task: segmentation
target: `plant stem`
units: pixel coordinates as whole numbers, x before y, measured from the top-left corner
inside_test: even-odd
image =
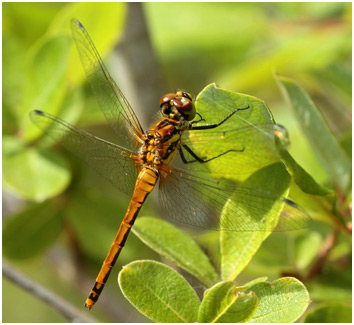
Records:
[[[328,235],[319,253],[319,254],[318,258],[316,262],[309,271],[306,277],[307,281],[313,277],[321,272],[324,264],[327,259],[330,252],[335,245],[337,241],[338,237],[338,230],[335,230],[329,234]]]
[[[30,279],[26,276],[22,274],[16,269],[8,264],[7,262],[3,261],[2,268],[3,276],[18,286],[44,302],[48,305],[56,310],[67,319],[72,322],[98,322],[95,318],[85,315],[83,310],[81,311],[65,300],[59,296],[52,292],[47,289],[38,283]]]

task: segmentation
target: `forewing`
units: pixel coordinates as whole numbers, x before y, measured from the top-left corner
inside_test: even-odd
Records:
[[[94,136],[46,112],[36,110],[30,113],[31,120],[39,127],[46,132],[49,136],[57,141],[60,141],[63,146],[85,161],[85,163],[91,167],[108,180],[117,188],[128,195],[132,194],[136,180],[137,174],[137,170],[134,164],[135,153],[129,150]]]
[[[213,159],[210,162],[202,163],[196,161],[184,165],[183,168],[195,171],[207,171],[215,177],[221,177],[236,180],[242,180],[242,175],[249,175],[261,168],[279,161],[280,160],[276,149],[276,141],[280,141],[284,145],[288,143],[288,138],[286,129],[276,124],[267,124],[263,125],[249,125],[238,128],[231,128],[230,124],[226,129],[218,128],[202,130],[190,130],[183,133],[181,141],[183,154],[187,161],[193,161],[193,157],[182,147],[186,144],[194,153],[195,155],[204,160]],[[178,166],[181,166],[181,162],[177,162]]]
[[[73,37],[89,82],[98,103],[106,118],[112,127],[122,139],[128,148],[134,149],[140,138],[143,132],[142,128],[133,110],[125,97],[108,72],[99,54],[86,30],[78,20],[73,19],[71,22]]]
[[[310,217],[293,202],[281,196],[268,192],[229,183],[224,183],[211,179],[204,178],[180,169],[171,169],[161,175],[159,194],[160,203],[166,215],[180,222],[201,228],[220,230],[243,231],[282,231],[300,229],[306,227],[310,221]]]

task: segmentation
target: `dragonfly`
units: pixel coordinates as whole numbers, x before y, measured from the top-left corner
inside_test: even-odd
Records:
[[[299,229],[307,226],[309,217],[297,204],[289,199],[264,190],[239,185],[238,183],[225,181],[225,175],[256,171],[259,167],[260,155],[273,152],[275,157],[275,140],[287,132],[284,128],[274,123],[236,127],[232,121],[235,117],[246,121],[244,117],[255,108],[249,103],[240,108],[231,106],[229,114],[216,122],[209,123],[196,111],[195,102],[189,92],[181,91],[166,94],[160,98],[159,121],[145,133],[133,109],[120,89],[110,75],[85,28],[78,20],[72,19],[71,24],[72,32],[80,58],[93,92],[106,119],[117,134],[120,141],[118,145],[92,135],[44,111],[36,110],[30,113],[32,121],[54,139],[60,141],[63,146],[77,155],[121,191],[131,196],[131,201],[97,277],[94,285],[85,303],[86,308],[91,309],[97,301],[118,258],[141,207],[154,188],[158,186],[159,202],[165,214],[178,222],[206,229],[233,231],[263,231]],[[275,203],[282,204],[283,209],[276,225],[270,225],[262,216],[274,214],[270,208]],[[226,139],[233,145],[225,151],[220,144]],[[226,221],[222,219],[221,215],[227,215]],[[249,159],[242,163],[242,156]],[[235,163],[230,165],[230,156]],[[230,197],[237,198],[234,203]]]

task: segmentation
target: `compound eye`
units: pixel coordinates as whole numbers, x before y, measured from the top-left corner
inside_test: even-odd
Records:
[[[192,101],[189,99],[185,97],[179,97],[181,98],[176,98],[173,100],[172,101],[174,107],[183,115],[185,119],[189,121],[193,119],[194,118],[196,113],[195,108]]]
[[[192,101],[193,101],[191,94],[187,93],[189,92],[181,91],[177,91],[175,95],[177,96],[175,97],[183,97],[188,99]]]
[[[181,103],[179,107],[176,108],[184,112],[190,112],[193,108],[193,103],[188,99],[184,97],[182,97],[180,101],[180,103]]]
[[[190,94],[187,92],[183,92],[183,97],[184,97],[190,100],[191,101],[193,101],[191,94]]]
[[[183,97],[183,91],[177,91],[175,95],[175,97]]]
[[[175,95],[177,94],[171,93],[167,93],[169,94],[166,94],[163,96],[162,97],[160,100],[160,108],[163,104],[168,103],[177,96]]]

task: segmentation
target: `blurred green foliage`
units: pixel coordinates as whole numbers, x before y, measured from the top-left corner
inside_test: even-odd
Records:
[[[103,59],[113,48],[122,35],[128,4],[101,3],[3,3],[3,154],[4,220],[3,253],[19,269],[81,308],[98,269],[109,247],[130,199],[114,189],[75,158],[57,146],[48,150],[49,143],[40,142],[41,133],[29,121],[28,112],[33,109],[45,110],[101,136],[110,135],[105,122],[87,86],[79,59],[73,48],[69,28],[70,19],[74,17],[84,23]],[[151,38],[165,82],[164,91],[169,92],[181,87],[196,95],[207,84],[215,82],[224,88],[253,95],[264,100],[271,109],[277,123],[284,125],[290,132],[290,155],[304,168],[293,171],[302,181],[310,176],[317,185],[335,191],[324,199],[304,194],[293,181],[290,191],[300,205],[311,211],[314,218],[326,222],[316,222],[306,233],[274,234],[266,240],[237,280],[243,283],[257,276],[267,276],[275,280],[282,272],[308,274],[332,231],[341,231],[347,222],[344,210],[352,204],[348,180],[338,179],[339,191],[335,179],[343,174],[335,166],[335,174],[330,172],[308,140],[309,136],[300,126],[294,102],[289,98],[295,111],[284,101],[273,77],[273,71],[298,81],[320,109],[325,121],[325,134],[331,137],[332,146],[321,148],[319,154],[330,148],[324,159],[329,162],[336,149],[344,150],[346,158],[336,155],[336,159],[351,161],[351,23],[351,3],[143,3]],[[336,321],[331,303],[335,302],[337,310],[345,310],[345,317],[351,297],[351,236],[341,232],[320,273],[304,282],[314,304],[322,301],[325,313],[309,309],[305,320],[326,321],[318,316],[329,315],[327,320]],[[121,295],[114,280],[121,265],[140,258],[157,258],[156,254],[131,235],[100,301],[92,312],[101,321],[144,321]],[[3,322],[49,322],[64,321],[61,315],[4,281],[3,292]],[[218,258],[218,241],[200,237],[199,241],[214,263]],[[148,203],[141,215],[152,214],[152,205]],[[318,137],[316,129],[309,133]],[[292,90],[299,85],[291,83]]]

